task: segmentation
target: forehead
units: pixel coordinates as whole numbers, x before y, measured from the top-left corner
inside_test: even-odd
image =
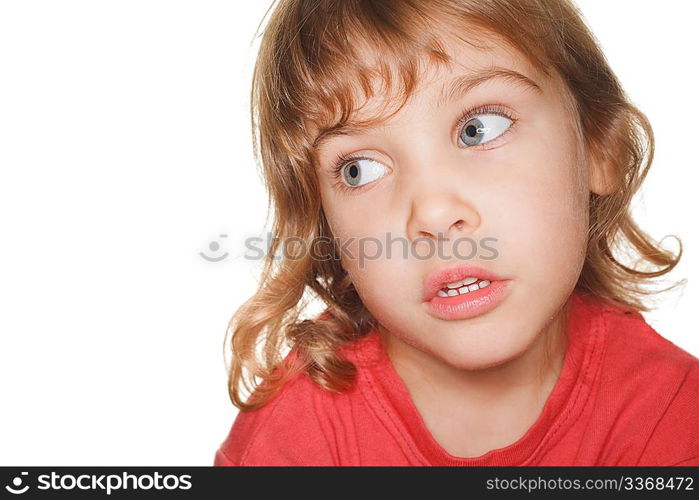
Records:
[[[391,122],[404,105],[412,100],[426,99],[435,110],[448,105],[454,99],[467,93],[477,85],[496,80],[510,84],[537,87],[543,92],[549,87],[548,75],[538,70],[524,54],[498,37],[493,35],[469,42],[445,34],[442,40],[444,51],[448,56],[448,62],[439,62],[424,56],[417,59],[415,87],[407,94],[401,87],[402,81],[399,67],[381,59],[381,55],[365,47],[362,52],[370,67],[388,63],[388,78],[375,76],[371,81],[369,96],[352,96],[355,104],[345,118],[336,118],[322,125],[313,126],[314,135],[313,150],[318,153],[338,136],[359,134],[368,129],[383,126]]]

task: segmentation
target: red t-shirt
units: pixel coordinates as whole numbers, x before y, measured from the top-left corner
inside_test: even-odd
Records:
[[[294,376],[267,405],[255,411],[238,413],[229,434],[215,454],[214,465],[395,465],[552,466],[577,465],[699,465],[699,360],[661,336],[647,324],[641,314],[624,310],[608,302],[575,292],[572,298],[568,327],[568,345],[561,373],[537,420],[516,442],[476,457],[464,458],[451,455],[435,441],[413,403],[405,385],[385,353],[377,329],[342,349],[357,368],[356,384],[350,392],[341,395],[329,393],[316,385],[303,373]]]

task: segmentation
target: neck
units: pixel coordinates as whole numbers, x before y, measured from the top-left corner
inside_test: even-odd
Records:
[[[403,380],[411,395],[427,404],[434,404],[440,401],[452,409],[466,406],[471,416],[481,408],[483,415],[493,411],[499,406],[513,410],[513,406],[534,408],[535,412],[540,410],[555,384],[562,367],[567,344],[566,331],[569,301],[565,305],[522,355],[486,369],[466,370],[455,368],[404,342],[380,327],[380,332],[388,355],[396,371]]]
[[[464,370],[455,368],[398,339],[379,327],[387,353],[396,371],[406,385],[414,404],[434,439],[453,455],[464,457],[480,456],[490,450],[506,446],[518,440],[538,418],[557,380],[562,368],[567,342],[566,330],[569,305],[568,300],[565,305],[522,355],[495,366],[477,370]]]

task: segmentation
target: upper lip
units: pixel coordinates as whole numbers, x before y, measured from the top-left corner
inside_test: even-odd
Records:
[[[467,277],[475,277],[481,280],[500,281],[505,279],[498,275],[481,267],[469,265],[458,265],[451,267],[434,271],[425,278],[424,283],[424,291],[423,300],[428,301],[435,297],[438,291],[448,283],[455,283]]]

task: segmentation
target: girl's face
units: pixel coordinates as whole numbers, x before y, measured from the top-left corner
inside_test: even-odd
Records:
[[[576,284],[585,257],[589,190],[597,187],[587,179],[595,167],[580,160],[573,119],[566,107],[561,84],[535,71],[524,56],[497,42],[488,52],[462,43],[450,45],[454,64],[448,69],[430,69],[418,90],[397,114],[377,128],[327,137],[316,149],[318,175],[324,212],[334,235],[344,247],[342,261],[366,307],[380,323],[382,332],[459,369],[477,369],[496,365],[522,354],[545,329],[550,326]],[[435,313],[423,296],[425,282],[431,273],[463,264],[479,266],[506,279],[503,298],[493,309],[467,318],[446,318]],[[456,79],[494,70],[500,71],[472,86],[449,87]],[[332,175],[337,155],[363,158],[347,162],[338,179]],[[369,116],[382,102],[373,101],[365,108]],[[465,110],[475,109],[460,122]],[[451,245],[460,238],[458,248]]]

